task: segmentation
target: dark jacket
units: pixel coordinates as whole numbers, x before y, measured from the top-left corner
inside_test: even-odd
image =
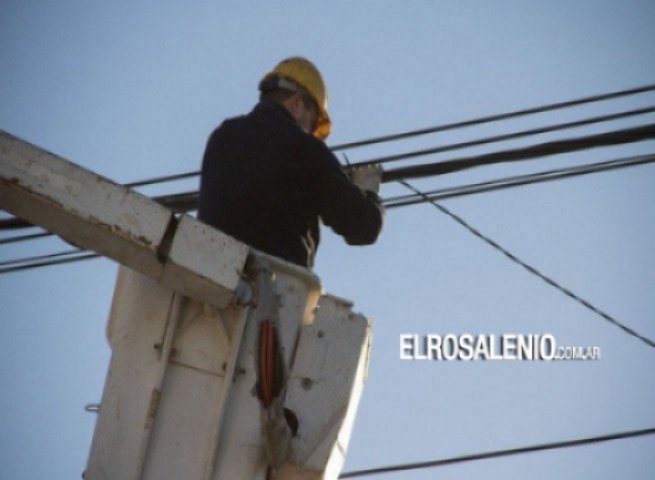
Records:
[[[274,103],[265,101],[260,103],[247,115],[227,120],[210,135],[203,159],[198,219],[260,250],[306,267],[311,267],[319,242],[319,218],[352,245],[370,244],[376,241],[382,226],[383,211],[377,196],[371,192],[364,192],[350,182],[342,170],[338,161],[325,144],[305,132],[285,108]]]

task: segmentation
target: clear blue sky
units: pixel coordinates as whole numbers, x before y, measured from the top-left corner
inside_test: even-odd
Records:
[[[655,83],[655,3],[648,1],[315,1],[276,3],[247,1],[59,2],[5,0],[0,15],[0,128],[119,182],[198,169],[207,136],[222,119],[249,111],[255,103],[257,81],[282,58],[297,54],[309,57],[322,69],[329,86],[333,132],[328,145]],[[630,337],[516,266],[432,207],[424,205],[390,211],[378,245],[353,249],[325,230],[316,268],[327,291],[355,300],[356,308],[374,319],[374,341],[370,372],[345,470],[434,459],[655,426],[653,372],[655,350]],[[90,446],[95,417],[83,410],[85,404],[99,401],[110,354],[104,333],[117,267],[103,259],[0,276],[0,479],[80,478]],[[510,250],[645,335],[655,339],[654,303],[655,166],[651,165],[447,201],[443,203]],[[466,478],[646,478],[655,474],[655,438],[651,437],[388,476],[401,479]],[[595,362],[400,362],[399,334],[552,333],[562,345],[600,346],[603,358]],[[351,161],[654,104],[655,94],[637,97],[348,152]],[[655,141],[492,167],[416,182],[419,187],[434,188],[571,165],[655,152]],[[430,161],[653,122],[652,116],[431,157]],[[56,239],[0,247],[0,260],[68,249]],[[144,189],[147,194],[171,193],[197,187],[197,180]],[[382,196],[405,193],[398,185],[383,185]]]

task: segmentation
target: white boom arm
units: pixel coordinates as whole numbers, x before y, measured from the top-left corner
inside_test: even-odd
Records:
[[[41,226],[76,245],[95,251],[154,279],[184,294],[220,308],[229,305],[235,294],[247,296],[247,291],[238,290],[248,251],[246,245],[188,216],[177,221],[171,210],[140,194],[0,130],[0,207],[33,224]]]

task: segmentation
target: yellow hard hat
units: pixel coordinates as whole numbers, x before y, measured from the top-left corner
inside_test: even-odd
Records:
[[[311,133],[319,139],[324,140],[328,137],[331,129],[331,123],[327,111],[327,104],[328,98],[327,89],[323,79],[319,71],[312,62],[302,57],[291,57],[282,61],[271,71],[265,75],[260,84],[260,91],[265,83],[275,78],[280,78],[288,80],[304,88],[309,94],[316,104],[319,110],[319,114],[315,130]]]

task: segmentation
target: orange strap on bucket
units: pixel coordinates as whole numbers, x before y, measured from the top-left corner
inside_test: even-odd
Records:
[[[272,321],[266,320],[261,322],[260,327],[259,356],[259,373],[260,397],[265,407],[268,408],[272,402],[274,394],[273,390],[274,384],[276,347],[275,334],[275,328]]]

